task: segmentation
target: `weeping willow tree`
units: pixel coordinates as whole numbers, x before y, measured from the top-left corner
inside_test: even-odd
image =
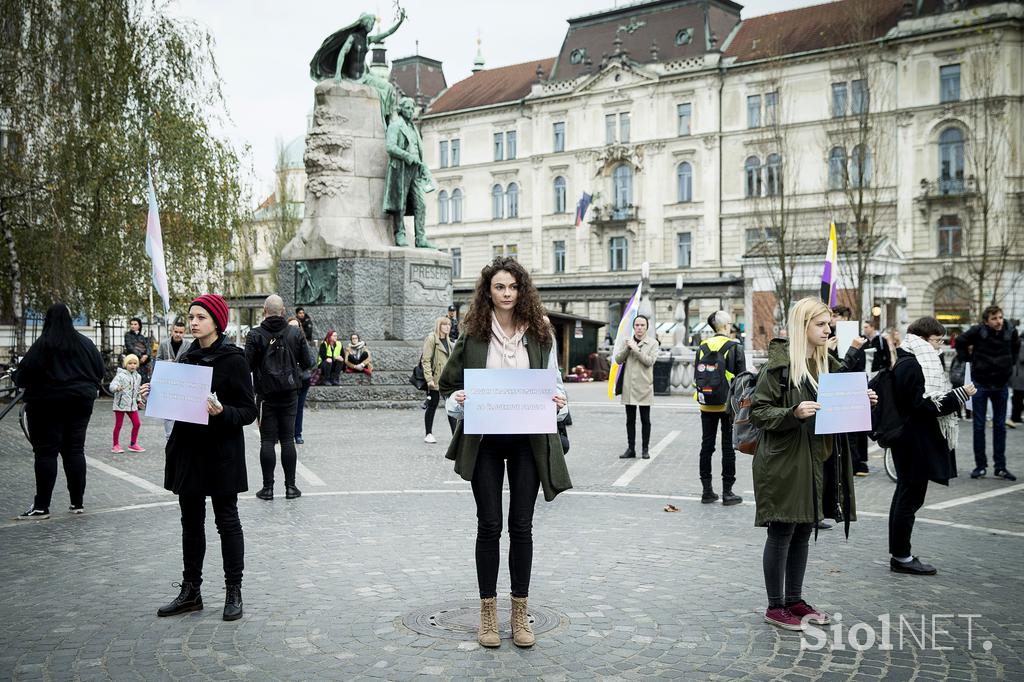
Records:
[[[5,243],[0,260],[0,312],[22,328],[24,309],[42,310],[55,300],[64,300],[75,311],[100,320],[148,309],[150,266],[144,247],[147,202],[147,168],[151,168],[160,208],[172,306],[179,307],[198,291],[218,288],[233,230],[240,222],[239,162],[231,146],[212,131],[227,116],[209,35],[193,24],[166,15],[162,4],[149,0],[0,0],[0,126],[5,144],[0,152],[0,227]]]

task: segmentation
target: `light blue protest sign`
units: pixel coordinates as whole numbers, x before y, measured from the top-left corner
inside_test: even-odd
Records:
[[[871,431],[871,408],[867,393],[867,376],[862,372],[824,374],[819,377],[817,401],[822,407],[816,414],[815,423],[815,435]]]
[[[464,406],[464,434],[533,434],[556,433],[557,408],[552,399],[557,393],[557,376],[553,369],[466,369],[464,373],[464,388],[466,395]]]
[[[207,399],[211,391],[212,379],[212,367],[178,363],[167,361],[157,361],[150,383],[150,390],[146,406],[146,416],[206,425],[209,421],[209,414],[207,410]]]

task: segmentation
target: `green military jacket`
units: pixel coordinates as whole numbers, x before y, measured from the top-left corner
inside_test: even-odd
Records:
[[[827,517],[844,522],[848,533],[849,522],[856,520],[856,511],[852,459],[846,434],[835,436],[815,436],[815,418],[798,419],[793,411],[800,402],[816,400],[816,392],[808,382],[798,386],[783,386],[781,368],[789,366],[788,340],[774,338],[769,345],[768,361],[759,374],[752,400],[751,416],[753,423],[763,429],[753,461],[752,468],[756,507],[755,526],[767,526],[769,522],[816,523]],[[843,363],[830,356],[830,372],[845,371],[850,364],[851,353]]]
[[[571,489],[572,485],[558,433],[550,434],[534,434],[529,436],[538,473],[546,501],[551,501],[561,492]],[[488,344],[464,333],[456,343],[440,378],[440,393],[446,396],[464,388],[464,369],[485,369]],[[447,459],[455,461],[454,471],[467,481],[472,480],[482,435],[463,433],[463,423],[460,419],[446,454]],[[551,339],[544,343],[528,332],[526,346],[531,369],[546,369],[551,348]]]

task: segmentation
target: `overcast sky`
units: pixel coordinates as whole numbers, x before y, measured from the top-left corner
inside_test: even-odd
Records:
[[[246,144],[252,150],[246,161],[254,173],[255,193],[262,197],[270,193],[278,145],[305,133],[306,117],[312,108],[313,84],[308,75],[310,60],[323,39],[339,28],[355,20],[361,11],[375,12],[389,28],[395,15],[395,0],[369,0],[351,3],[322,0],[283,2],[279,0],[172,0],[168,8],[173,15],[194,20],[216,40],[215,54],[223,79],[231,127],[223,131],[240,150]],[[614,0],[401,0],[408,16],[402,27],[386,41],[388,60],[415,54],[418,40],[420,54],[442,61],[449,86],[470,75],[479,35],[487,68],[554,56],[559,52],[567,27],[566,18],[612,8]],[[741,15],[747,17],[814,4],[819,0],[748,0]]]

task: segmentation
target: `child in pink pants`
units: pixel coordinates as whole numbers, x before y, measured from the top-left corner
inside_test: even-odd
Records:
[[[119,368],[110,385],[110,390],[114,394],[113,407],[115,418],[115,424],[113,432],[113,445],[110,452],[119,454],[125,451],[119,444],[119,437],[125,415],[128,415],[132,423],[131,440],[128,450],[134,452],[142,452],[146,450],[138,444],[138,436],[141,424],[138,414],[140,396],[141,376],[138,371],[139,359],[135,354],[128,354],[123,361],[123,368]]]

